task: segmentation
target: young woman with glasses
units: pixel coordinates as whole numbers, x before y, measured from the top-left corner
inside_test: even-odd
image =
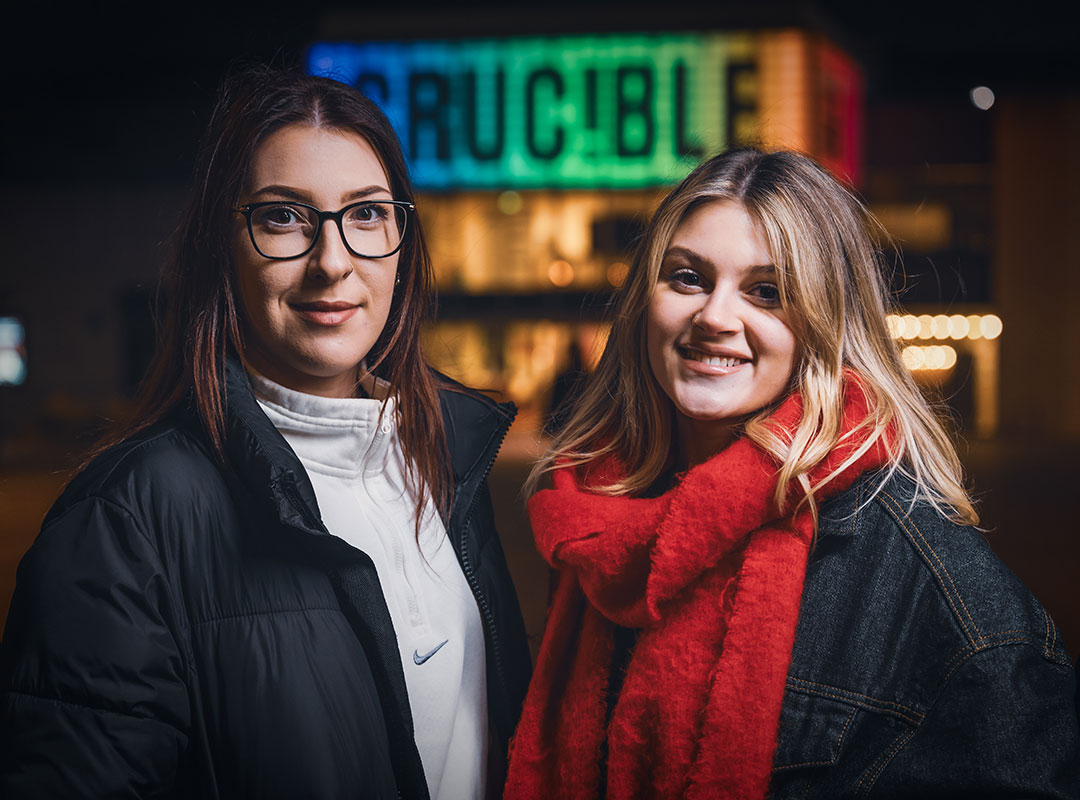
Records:
[[[254,69],[224,83],[197,164],[196,181],[166,269],[160,345],[133,418],[67,487],[21,565],[0,659],[0,793],[5,797],[80,796],[479,798],[502,787],[507,747],[531,666],[521,617],[494,525],[486,477],[515,411],[439,377],[423,362],[418,335],[433,289],[432,272],[399,144],[384,115],[362,95],[333,80]]]
[[[954,447],[907,371],[886,329],[886,289],[869,213],[850,192],[806,156],[746,149],[725,153],[701,165],[664,200],[647,231],[615,310],[606,350],[530,484],[549,472],[554,486],[533,493],[528,506],[539,549],[558,574],[535,672],[512,748],[507,798],[629,798],[1080,797],[1080,756],[1074,669],[1050,616],[992,554],[978,529]]]

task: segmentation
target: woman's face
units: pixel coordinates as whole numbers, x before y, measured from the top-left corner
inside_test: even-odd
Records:
[[[660,271],[647,312],[647,353],[654,376],[677,410],[679,438],[683,454],[691,466],[704,460],[731,442],[733,425],[779,398],[789,385],[796,359],[797,344],[785,311],[781,307],[776,274],[766,242],[741,205],[730,201],[712,201],[693,210],[677,228],[663,257]]]
[[[364,359],[386,325],[394,289],[399,254],[375,260],[354,256],[345,248],[337,224],[326,220],[313,249],[302,257],[276,261],[260,255],[253,246],[243,216],[237,215],[233,251],[245,330],[245,358],[258,372],[288,388],[316,395],[344,397],[355,393],[358,363]],[[239,204],[276,200],[298,201],[332,212],[360,200],[392,200],[387,176],[374,150],[365,139],[353,133],[293,124],[270,135],[257,147]]]

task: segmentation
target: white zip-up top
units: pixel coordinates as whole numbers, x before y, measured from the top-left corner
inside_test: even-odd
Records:
[[[328,398],[295,392],[252,372],[251,379],[259,405],[296,453],[310,477],[325,527],[333,534],[367,554],[374,562],[397,638],[414,725],[415,737],[432,800],[464,800],[484,797],[487,760],[488,726],[484,636],[478,608],[432,500],[428,499],[418,546],[414,528],[415,500],[404,478],[404,458],[398,437],[394,399],[385,397],[385,387],[370,382],[364,387],[381,398]]]

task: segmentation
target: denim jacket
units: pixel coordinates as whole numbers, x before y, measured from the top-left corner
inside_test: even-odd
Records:
[[[818,541],[809,563],[781,717],[771,791],[776,800],[824,798],[1080,798],[1080,726],[1077,714],[1077,679],[1063,642],[1049,614],[993,553],[977,529],[952,524],[925,501],[912,502],[912,483],[896,475],[874,496],[881,474],[870,474],[822,507]]]

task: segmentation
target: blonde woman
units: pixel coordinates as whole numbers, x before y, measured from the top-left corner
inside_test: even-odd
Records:
[[[619,303],[607,349],[548,455],[532,472],[531,491],[548,472],[554,486],[534,493],[528,506],[539,550],[558,572],[546,632],[511,754],[507,797],[625,798],[1074,797],[1080,795],[1080,753],[1074,669],[1052,620],[1021,583],[994,557],[980,533],[953,445],[899,359],[885,326],[887,292],[869,213],[852,194],[811,159],[794,153],[743,149],[722,154],[699,167],[666,198],[649,227]]]

